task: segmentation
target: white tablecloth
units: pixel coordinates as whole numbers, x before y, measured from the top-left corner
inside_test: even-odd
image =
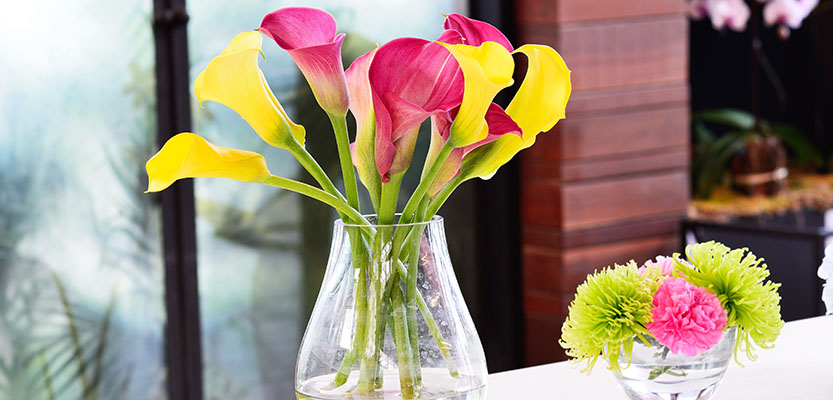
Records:
[[[758,349],[756,362],[745,361],[744,355],[738,356],[745,367],[741,367],[733,362],[717,392],[716,398],[720,400],[752,399],[761,400],[833,400],[833,317],[827,316],[790,322],[785,325],[773,349]],[[575,364],[562,362],[489,375],[488,390],[488,400],[604,399],[627,399],[626,395],[601,359],[590,376],[583,374]]]

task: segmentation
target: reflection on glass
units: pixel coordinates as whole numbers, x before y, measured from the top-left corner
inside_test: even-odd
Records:
[[[299,344],[320,286],[327,260],[335,213],[329,207],[291,193],[272,188],[218,179],[196,179],[199,279],[203,328],[204,386],[208,399],[242,399],[287,398],[293,394],[294,366]],[[456,0],[408,1],[377,1],[317,0],[303,5],[326,9],[337,19],[340,30],[348,33],[343,49],[344,66],[374,46],[400,36],[436,38],[442,30],[442,13],[460,12]],[[340,176],[337,153],[329,121],[317,105],[311,91],[289,56],[270,40],[265,38],[263,48],[266,59],[259,64],[279,100],[296,122],[307,127],[307,147],[331,177]],[[189,0],[189,39],[192,79],[224,48],[235,34],[259,26],[262,16],[278,8],[293,5],[288,2],[239,1],[232,6],[221,0]],[[267,146],[234,111],[207,101],[202,109],[194,102],[194,131],[219,145],[255,151],[265,156],[273,174],[314,183],[287,152]],[[413,176],[407,177],[403,189],[411,191],[418,181],[415,167]],[[428,132],[422,132],[419,147],[416,154],[425,154]]]
[[[5,3],[0,18],[0,76],[4,77],[0,90],[0,399],[165,399],[163,351],[164,310],[158,209],[152,197],[144,194],[143,162],[155,150],[154,54],[149,1],[54,1]]]

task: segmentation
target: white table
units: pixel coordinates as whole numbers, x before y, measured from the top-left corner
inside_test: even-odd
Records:
[[[763,400],[833,400],[833,317],[827,316],[790,322],[785,325],[773,349],[761,349],[757,351],[758,357],[755,362],[744,362],[744,356],[738,356],[745,367],[741,367],[733,362],[715,396],[720,400],[748,399]],[[581,373],[576,364],[562,362],[489,375],[488,400],[536,400],[559,399],[615,400],[628,398],[604,363],[600,359],[591,375]]]

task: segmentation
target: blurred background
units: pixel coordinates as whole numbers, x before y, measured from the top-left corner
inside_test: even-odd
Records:
[[[573,93],[565,119],[491,180],[464,185],[440,212],[446,218],[451,258],[493,372],[564,359],[557,337],[575,288],[589,272],[610,264],[680,252],[686,242],[716,239],[766,257],[774,280],[782,283],[782,311],[787,321],[821,314],[821,282],[814,273],[833,232],[833,162],[833,1],[645,0],[634,2],[607,0],[316,0],[302,2],[241,0],[233,3],[217,0],[11,1],[0,16],[0,241],[0,399],[282,399],[292,392],[296,354],[324,272],[335,213],[320,203],[277,189],[218,179],[188,180],[161,194],[145,194],[144,162],[174,133],[191,130],[220,145],[260,152],[277,175],[311,181],[289,154],[264,144],[234,112],[214,102],[199,106],[193,96],[193,79],[236,33],[255,28],[266,13],[293,4],[329,10],[347,36],[343,50],[344,66],[376,45],[404,35],[434,39],[442,30],[443,14],[459,13],[493,23],[517,45],[542,42],[558,50],[572,70]],[[329,173],[338,175],[337,155],[330,126],[289,55],[266,40],[260,68],[292,118],[307,127],[309,149]],[[404,190],[411,191],[418,179],[416,168],[406,178]],[[424,154],[429,136],[422,132],[416,154]]]

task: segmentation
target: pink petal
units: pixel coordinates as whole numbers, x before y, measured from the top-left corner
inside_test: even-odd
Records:
[[[687,356],[693,356],[709,349],[719,342],[727,322],[727,315],[716,295],[707,291],[703,288],[692,285],[681,278],[666,278],[654,296],[652,313],[653,320],[645,326],[653,336],[662,344],[668,347],[674,353],[681,353]]]
[[[350,109],[355,117],[357,126],[355,142],[351,144],[352,160],[362,181],[372,194],[376,195],[376,186],[377,170],[375,166],[374,135],[375,131],[372,92],[368,77],[368,72],[376,50],[376,48],[357,58],[345,72],[350,98]]]
[[[457,62],[446,49],[436,43],[414,38],[400,38],[383,45],[377,50],[369,71],[369,79],[373,94],[373,103],[377,121],[376,144],[376,162],[380,175],[387,179],[388,174],[402,172],[402,166],[406,168],[412,155],[409,144],[413,142],[407,135],[415,135],[421,122],[431,115],[443,111],[447,111],[461,102],[463,91],[463,78]],[[393,159],[403,160],[392,171]]]
[[[295,7],[288,7],[277,10],[266,15],[263,19],[259,30],[275,41],[283,50],[290,50],[318,45],[333,42],[337,31],[337,25],[335,20],[329,13],[315,8]]]
[[[345,71],[345,75],[351,100],[350,108],[357,117],[363,119],[363,121],[358,121],[362,124],[369,122],[368,118],[372,116],[373,109],[372,94],[368,76],[370,66],[377,49],[373,49],[367,53],[355,59],[349,68]]]
[[[325,111],[332,114],[345,115],[349,104],[349,97],[341,57],[341,49],[345,34],[336,35],[337,27],[334,18],[326,11],[310,8],[290,7],[277,10],[266,15],[261,24],[259,31],[271,38],[282,48],[287,50],[309,83],[317,101]]]
[[[478,147],[496,140],[505,134],[514,134],[521,137],[521,129],[505,112],[498,104],[492,103],[487,111],[485,118],[489,129],[487,136],[482,140],[471,145],[454,149],[444,163],[441,171],[429,188],[429,192],[433,197],[449,182],[459,174],[462,162],[466,155]],[[432,137],[432,150],[438,149],[449,137],[451,124],[460,107],[456,107],[447,113],[443,113],[432,116],[432,125],[434,133]]]
[[[505,134],[514,134],[522,138],[522,133],[521,129],[515,121],[496,103],[492,103],[486,113],[485,117],[488,127],[488,133],[486,138],[478,142],[463,148],[465,156],[473,150],[478,147],[498,139]]]
[[[457,14],[452,14],[447,16],[443,26],[447,30],[453,30],[459,32],[464,39],[463,43],[469,45],[478,46],[487,41],[495,42],[505,47],[510,52],[514,51],[512,45],[502,32],[488,23],[473,19]]]
[[[458,30],[447,29],[442,32],[440,36],[436,41],[449,44],[463,44],[464,40],[463,36]]]

